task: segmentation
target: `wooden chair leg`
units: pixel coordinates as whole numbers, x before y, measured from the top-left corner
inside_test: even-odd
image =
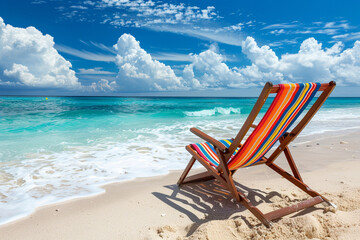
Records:
[[[177,183],[180,186],[183,182],[189,172],[196,160],[194,157],[192,157],[189,162],[187,166],[179,179]]]
[[[284,153],[291,169],[295,178],[296,178],[300,181],[303,182],[303,181],[300,174],[294,161],[290,152],[289,148],[286,146],[284,149]]]
[[[216,149],[219,159],[219,166],[222,170],[223,172],[221,173],[222,177],[226,180],[227,184],[227,188],[229,189],[233,196],[238,202],[240,201],[240,197],[238,192],[235,186],[233,179],[231,175],[231,171],[228,168],[226,164],[227,164],[223,154],[217,149]]]
[[[320,194],[313,190],[303,182],[294,177],[290,174],[275,164],[273,163],[269,163],[271,164],[266,164],[276,172],[289,181],[302,190],[306,193],[313,197],[319,196],[327,203],[332,206],[336,206],[335,205],[331,203],[328,199],[324,197]]]
[[[226,175],[228,176],[224,179],[226,179],[228,183],[228,188],[232,194],[233,196],[236,200],[236,201],[240,202],[241,200],[241,199],[238,192],[237,188],[235,186],[234,182],[232,178],[232,176]]]
[[[256,217],[267,227],[269,228],[272,225],[270,220],[266,218],[264,214],[256,207],[252,205],[250,201],[242,192],[238,190],[238,193],[241,200],[240,203],[242,204]]]

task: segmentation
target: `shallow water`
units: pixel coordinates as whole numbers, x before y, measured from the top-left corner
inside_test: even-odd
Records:
[[[189,128],[195,126],[218,138],[229,138],[235,135],[245,120],[257,98],[128,98],[106,97],[49,97],[47,101],[42,97],[0,97],[0,223],[4,223],[29,213],[39,206],[66,199],[99,193],[103,191],[99,186],[107,183],[140,177],[157,175],[166,173],[170,170],[183,169],[190,156],[183,147],[190,143],[200,140],[189,132]],[[330,98],[303,132],[301,136],[305,136],[330,131],[338,131],[360,127],[360,98]]]

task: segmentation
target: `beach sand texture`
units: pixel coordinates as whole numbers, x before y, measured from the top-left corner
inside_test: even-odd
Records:
[[[312,139],[302,144],[291,145],[291,150],[305,183],[328,198],[338,206],[337,210],[319,205],[287,216],[274,222],[273,226],[269,229],[264,226],[243,206],[234,202],[227,191],[214,181],[185,185],[179,189],[176,184],[180,171],[172,172],[165,176],[138,179],[104,186],[106,193],[96,196],[43,207],[27,217],[0,227],[0,239],[197,239],[354,239],[359,239],[360,229],[360,149],[360,131],[337,136],[323,135],[323,139]],[[256,166],[250,168],[240,169],[234,176],[237,187],[246,193],[253,204],[265,212],[291,205],[308,197],[306,194],[265,166]],[[281,157],[277,163],[286,169],[285,158]]]

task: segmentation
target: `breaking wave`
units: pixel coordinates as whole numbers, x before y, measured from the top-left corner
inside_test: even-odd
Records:
[[[230,107],[228,108],[216,107],[212,109],[208,109],[197,111],[188,111],[184,112],[185,115],[189,117],[202,117],[211,116],[222,115],[239,114],[241,113],[241,109],[240,108],[236,108]]]

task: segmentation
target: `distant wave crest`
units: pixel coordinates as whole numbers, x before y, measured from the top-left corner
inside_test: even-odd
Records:
[[[216,107],[212,109],[208,109],[197,111],[188,111],[184,112],[185,115],[191,117],[202,117],[220,115],[225,115],[236,114],[240,114],[241,110],[240,108],[236,108],[230,107],[228,108]]]

